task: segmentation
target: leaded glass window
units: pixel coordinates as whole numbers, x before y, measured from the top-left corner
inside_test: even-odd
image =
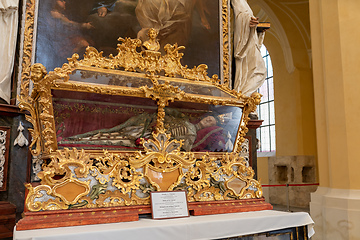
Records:
[[[261,48],[261,53],[265,62],[267,70],[267,74],[266,79],[262,86],[259,88],[258,92],[263,95],[261,102],[257,110],[258,114],[258,118],[263,121],[262,125],[257,129],[257,137],[260,141],[258,152],[274,152],[276,149],[275,120],[274,97],[273,69],[271,59],[269,53],[263,44]]]

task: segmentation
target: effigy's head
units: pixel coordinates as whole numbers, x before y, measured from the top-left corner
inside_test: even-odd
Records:
[[[215,126],[217,123],[217,121],[215,117],[210,115],[206,117],[201,120],[200,123],[202,128],[206,128],[208,127]]]

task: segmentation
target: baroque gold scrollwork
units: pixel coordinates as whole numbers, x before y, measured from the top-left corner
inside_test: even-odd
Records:
[[[245,104],[244,104],[242,116],[239,129],[238,134],[236,138],[236,144],[235,144],[233,152],[240,152],[241,148],[241,144],[245,141],[245,136],[248,131],[247,125],[250,119],[249,116],[250,113],[256,110],[256,106],[260,104],[262,95],[259,93],[255,92],[250,97],[245,100]]]
[[[226,188],[229,189],[234,196],[239,199],[250,198],[256,198],[262,195],[262,189],[261,184],[257,181],[253,179],[254,174],[254,170],[249,166],[246,160],[242,157],[235,153],[227,153],[221,161],[222,167],[218,170],[222,172],[226,175],[231,177],[225,181]],[[231,186],[230,182],[235,182],[235,188]]]
[[[167,82],[166,80],[164,84],[159,84],[156,78],[156,76],[153,75],[149,76],[153,83],[153,87],[151,88],[150,88],[146,86],[141,87],[144,93],[146,98],[151,98],[156,101],[157,101],[158,106],[157,123],[157,130],[160,131],[164,130],[164,124],[165,112],[164,107],[168,106],[169,102],[173,102],[176,100],[181,100],[185,94],[183,91],[182,91],[177,87],[170,85],[168,81]]]
[[[222,0],[222,32],[223,52],[223,62],[222,60],[223,68],[223,83],[226,87],[230,85],[230,77],[229,79],[230,73],[230,66],[231,62],[229,56],[230,56],[229,52],[230,46],[229,21],[230,14],[229,13],[229,1],[227,0]]]
[[[165,133],[165,129],[157,133],[153,133],[154,140],[151,139],[142,143],[147,154],[143,154],[140,152],[136,152],[134,156],[129,158],[130,164],[136,168],[143,168],[144,175],[152,185],[156,186],[159,191],[161,189],[160,185],[153,179],[148,175],[152,175],[152,176],[161,174],[172,173],[170,179],[174,180],[167,188],[161,190],[170,190],[174,188],[180,181],[184,175],[182,168],[186,168],[194,164],[195,160],[192,153],[185,153],[180,151],[182,141],[170,140],[170,134]]]
[[[34,187],[33,188],[31,184],[27,184],[26,186],[28,190],[26,201],[25,201],[27,209],[30,211],[50,210],[54,210],[67,209],[67,205],[58,198],[52,198],[42,201],[39,200],[39,198],[44,197],[46,192],[49,196],[53,192],[51,187],[47,185],[42,185]]]
[[[136,171],[134,167],[130,166],[129,162],[127,161],[127,157],[118,154],[114,154],[104,151],[104,157],[96,158],[95,162],[95,166],[91,166],[92,174],[102,185],[108,182],[110,178],[113,178],[112,185],[119,189],[124,194],[128,193],[139,188],[140,183],[140,179],[143,177],[142,173]]]
[[[80,67],[95,67],[103,69],[123,69],[127,71],[133,72],[138,70],[148,72],[152,74],[158,74],[164,70],[165,76],[173,77],[180,76],[186,79],[221,84],[221,82],[217,75],[213,75],[210,79],[207,72],[208,66],[204,64],[201,64],[190,69],[181,65],[181,60],[183,53],[178,52],[186,48],[176,44],[172,45],[168,44],[164,47],[165,55],[161,56],[159,51],[152,54],[145,54],[145,52],[138,52],[137,48],[142,45],[141,40],[137,39],[124,38],[119,38],[120,44],[119,42],[117,49],[119,53],[115,56],[104,57],[102,52],[98,52],[94,47],[87,47],[84,58],[80,60],[78,54],[74,54],[71,58],[68,58],[68,63],[64,64],[61,68],[55,68],[54,73],[61,77],[66,81],[67,79],[66,74],[72,69]],[[222,87],[229,89],[228,84],[223,84]]]
[[[206,164],[200,161],[197,161],[194,166],[189,169],[189,170],[185,175],[185,180],[186,184],[190,186],[194,189],[198,191],[202,189],[210,186],[210,184],[209,180],[210,174],[208,170],[206,168]]]
[[[34,64],[31,68],[31,73],[30,77],[34,84],[33,90],[30,96],[22,94],[18,97],[19,103],[19,107],[24,110],[28,110],[30,112],[30,116],[26,116],[26,119],[33,125],[33,129],[29,130],[33,138],[30,148],[33,154],[36,156],[43,152],[44,153],[49,153],[57,149],[56,136],[54,129],[55,127],[52,104],[51,97],[51,90],[50,86],[53,79],[53,75],[47,75],[47,72],[44,66],[40,64]],[[36,149],[32,149],[34,145]]]
[[[35,2],[35,0],[27,0],[26,2],[25,19],[24,33],[23,48],[22,68],[21,77],[21,83],[20,88],[21,90],[20,95],[22,99],[26,98],[29,94],[30,74],[31,63],[32,53],[34,25]]]
[[[58,150],[49,157],[51,161],[47,164],[43,164],[43,170],[37,175],[41,179],[41,183],[45,185],[54,186],[60,184],[69,179],[85,178],[89,174],[89,170],[92,165],[92,161],[89,154],[86,154],[84,150],[78,151],[75,149],[69,150],[68,148],[63,150]]]
[[[91,208],[148,204],[150,203],[148,191],[169,191],[182,189],[187,191],[189,201],[201,201],[258,198],[262,197],[261,183],[253,179],[254,172],[245,160],[236,153],[228,153],[214,157],[209,154],[204,154],[200,159],[196,159],[193,153],[180,151],[182,141],[172,140],[164,130],[153,134],[153,139],[143,141],[144,151],[126,155],[115,154],[104,151],[103,155],[91,156],[83,151],[64,149],[50,154],[51,161],[43,166],[43,171],[38,175],[43,184],[34,188],[28,184],[29,193],[26,200],[27,207],[32,211],[48,210],[72,208]],[[110,183],[118,189],[107,188]],[[139,190],[142,194],[138,195]]]

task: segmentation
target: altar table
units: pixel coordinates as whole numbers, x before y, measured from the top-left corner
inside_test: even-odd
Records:
[[[136,240],[185,240],[218,239],[255,234],[303,226],[307,226],[308,237],[311,237],[314,233],[313,227],[314,223],[308,213],[302,212],[295,212],[295,213],[270,210],[265,211],[247,212],[223,214],[198,216],[192,216],[184,218],[169,219],[163,220],[154,220],[150,218],[142,218],[138,221],[132,222],[125,222],[106,224],[89,225],[70,227],[54,228],[31,230],[17,231],[14,228],[14,240],[98,240],[113,240],[117,239]]]

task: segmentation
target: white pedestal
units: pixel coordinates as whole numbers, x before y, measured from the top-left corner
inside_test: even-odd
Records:
[[[360,239],[360,190],[335,189],[319,187],[317,191],[311,194],[310,213],[316,224],[315,229],[316,233],[313,238],[315,240],[323,240],[334,239],[339,240]]]

